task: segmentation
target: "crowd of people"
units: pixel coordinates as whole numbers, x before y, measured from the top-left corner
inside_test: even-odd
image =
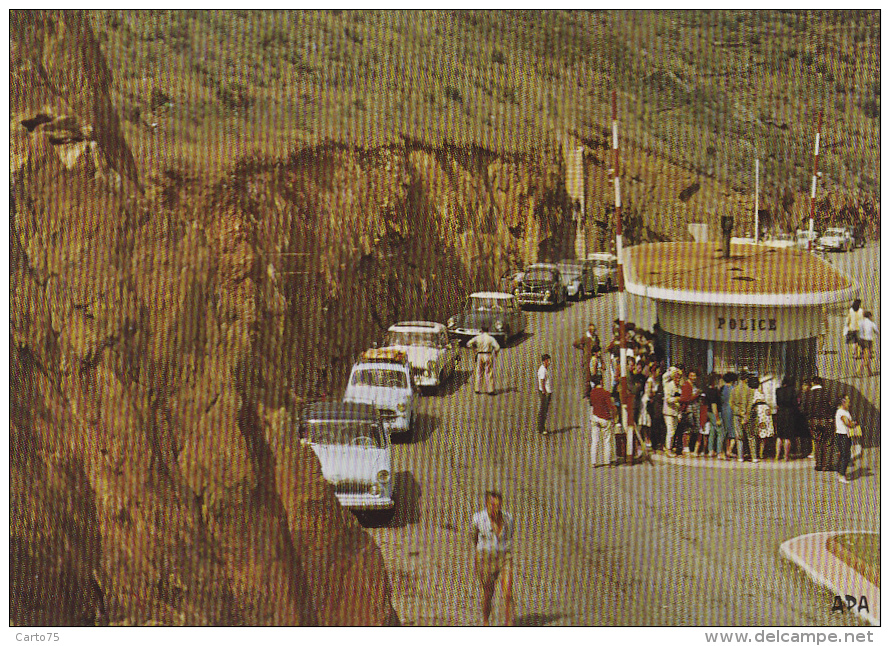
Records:
[[[841,482],[849,482],[846,475],[850,462],[851,438],[862,433],[849,412],[850,401],[848,395],[836,402],[831,402],[819,377],[806,378],[799,386],[791,376],[786,376],[775,390],[775,405],[771,406],[764,387],[771,378],[764,380],[744,368],[738,372],[712,373],[700,381],[700,371],[683,365],[666,366],[663,352],[657,345],[655,335],[627,322],[626,329],[628,397],[632,400],[630,425],[634,425],[647,449],[660,452],[668,458],[682,456],[759,463],[769,456],[776,460],[815,458],[816,471],[837,471]],[[594,466],[617,464],[618,458],[626,455],[629,433],[621,425],[619,329],[616,322],[610,342],[605,346],[600,342],[595,325],[591,324],[584,336],[573,343],[573,347],[583,352],[582,376],[585,398],[590,402],[591,458]],[[838,459],[831,461],[832,448],[836,449]],[[638,456],[642,448],[635,445],[634,450]]]

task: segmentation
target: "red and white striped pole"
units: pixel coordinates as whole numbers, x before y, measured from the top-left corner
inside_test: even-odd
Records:
[[[819,111],[816,132],[814,152],[814,166],[812,178],[811,193],[811,204],[809,224],[808,249],[812,251],[813,241],[814,223],[816,200],[816,196],[818,172],[818,164],[821,124],[822,122],[822,112]]]
[[[626,296],[624,283],[623,262],[623,245],[619,167],[618,129],[617,108],[617,92],[613,89],[612,96],[613,176],[615,195],[616,241],[617,268],[619,333],[620,345],[620,380],[619,393],[621,405],[621,419],[622,427],[626,435],[626,464],[632,464],[633,448],[632,408],[627,385],[627,370],[626,319]]]

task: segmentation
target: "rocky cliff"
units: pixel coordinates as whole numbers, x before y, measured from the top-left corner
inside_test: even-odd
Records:
[[[390,604],[390,588],[378,548],[350,514],[340,508],[312,452],[293,442],[293,420],[301,399],[336,392],[354,355],[398,318],[446,318],[472,289],[486,287],[506,266],[571,254],[575,232],[560,149],[543,147],[527,154],[500,155],[481,149],[446,145],[436,148],[408,140],[371,151],[325,142],[280,158],[230,159],[222,180],[163,166],[149,183],[139,176],[108,96],[112,76],[82,13],[15,12],[11,20],[11,262],[10,266],[11,440],[11,620],[18,624],[382,624],[397,621]]]

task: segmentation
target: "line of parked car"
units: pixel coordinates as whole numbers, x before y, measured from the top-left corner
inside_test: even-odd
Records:
[[[312,448],[319,459],[325,479],[334,486],[335,494],[342,505],[353,510],[376,512],[387,520],[395,509],[395,495],[392,474],[391,435],[411,436],[415,425],[415,396],[420,388],[436,389],[454,375],[460,361],[459,340],[472,338],[486,328],[505,348],[513,337],[524,332],[527,322],[522,306],[560,306],[570,298],[580,300],[612,289],[617,281],[617,258],[610,254],[592,254],[588,259],[533,264],[518,272],[509,272],[502,277],[497,292],[476,292],[469,296],[462,311],[449,319],[447,325],[425,321],[403,321],[389,327],[383,345],[365,350],[352,367],[342,401],[310,403],[303,408],[298,422],[300,442]]]

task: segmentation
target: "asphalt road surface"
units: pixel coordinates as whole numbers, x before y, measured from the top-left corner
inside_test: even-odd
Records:
[[[395,445],[393,459],[399,501],[396,516],[388,526],[368,528],[380,545],[392,580],[394,605],[404,625],[480,625],[479,592],[473,574],[470,520],[487,488],[499,489],[515,519],[514,562],[515,617],[518,625],[619,625],[686,626],[839,625],[860,623],[851,614],[832,614],[833,595],[780,556],[780,543],[799,534],[836,529],[879,531],[880,449],[868,449],[862,460],[862,477],[845,486],[832,473],[816,473],[810,466],[788,469],[745,467],[723,469],[665,464],[591,468],[587,404],[582,400],[579,381],[580,353],[570,346],[592,320],[604,336],[617,314],[617,294],[608,294],[555,311],[530,311],[528,332],[499,355],[496,365],[496,396],[474,395],[470,380],[471,354],[464,348],[462,371],[441,393],[421,398],[415,440]],[[553,355],[554,394],[547,426],[555,434],[542,438],[535,433],[536,412],[535,373],[542,352]],[[880,246],[873,245],[834,260],[878,296]],[[498,595],[493,622],[504,619]],[[879,303],[863,293],[864,304],[877,310]],[[645,312],[630,310],[644,324]]]

